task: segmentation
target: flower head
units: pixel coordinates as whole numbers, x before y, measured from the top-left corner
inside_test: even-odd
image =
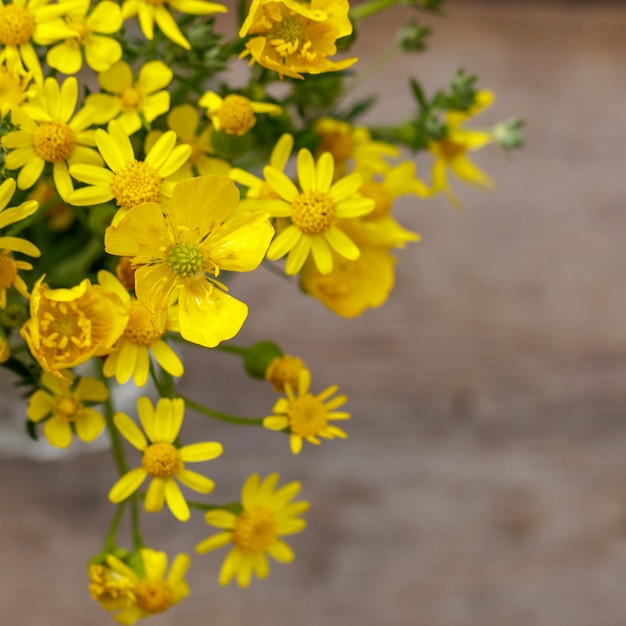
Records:
[[[190,592],[185,576],[190,564],[190,557],[182,552],[176,556],[167,574],[168,559],[166,553],[143,547],[139,552],[139,562],[131,557],[128,561],[136,563],[134,568],[114,555],[107,555],[105,564],[92,564],[89,571],[90,577],[89,591],[93,599],[99,602],[106,610],[115,613],[114,619],[125,626],[132,626],[139,620],[165,611],[182,601]]]
[[[305,520],[298,517],[310,507],[306,501],[292,502],[302,487],[299,482],[291,482],[276,490],[279,474],[273,473],[261,481],[257,474],[251,475],[245,482],[242,489],[241,512],[237,514],[225,509],[215,509],[206,513],[205,519],[208,524],[224,530],[200,542],[195,548],[198,553],[205,553],[229,544],[233,546],[223,563],[219,577],[219,583],[226,586],[235,576],[239,587],[248,587],[254,573],[260,579],[266,578],[269,573],[268,555],[279,562],[288,563],[294,559],[294,553],[290,547],[281,537],[301,532],[306,526]]]
[[[2,145],[10,150],[6,157],[6,167],[11,170],[20,169],[17,179],[17,184],[20,189],[28,189],[38,181],[47,162],[52,165],[53,177],[56,188],[62,199],[66,200],[73,191],[73,186],[68,170],[68,166],[76,163],[98,165],[102,163],[99,154],[92,147],[94,143],[93,131],[88,130],[93,120],[93,109],[85,106],[75,113],[78,96],[78,83],[75,77],[67,77],[61,87],[55,78],[47,77],[43,87],[31,100],[21,108],[12,108],[12,122],[19,126],[19,130],[9,132],[2,139]]]
[[[207,494],[214,490],[214,481],[196,472],[186,469],[185,463],[208,461],[219,457],[222,453],[222,444],[215,442],[196,443],[180,448],[175,445],[182,424],[185,406],[182,398],[167,399],[162,397],[154,408],[148,397],[142,396],[136,404],[144,433],[129,416],[119,411],[114,417],[115,424],[120,432],[132,445],[143,453],[141,466],[132,470],[120,478],[109,492],[109,499],[114,503],[119,503],[134,493],[148,476],[152,478],[145,497],[145,510],[154,513],[161,511],[166,502],[174,516],[181,521],[187,521],[190,517],[189,508],[175,479],[197,492]]]
[[[337,386],[331,386],[315,397],[309,391],[311,379],[309,370],[305,368],[300,370],[298,379],[297,395],[289,383],[285,384],[286,398],[279,399],[273,407],[273,415],[264,418],[263,426],[271,430],[281,431],[287,429],[290,436],[290,446],[293,454],[297,454],[301,451],[304,440],[317,445],[321,443],[319,437],[330,439],[337,437],[342,438],[347,438],[346,432],[330,423],[330,421],[350,419],[350,413],[334,410],[344,405],[348,398],[342,395],[331,398],[338,390]]]
[[[286,384],[289,384],[292,388],[296,388],[298,383],[299,372],[306,367],[303,360],[298,357],[287,355],[283,355],[273,359],[266,368],[265,375],[265,379],[272,384],[274,390],[278,392],[284,392]]]
[[[253,271],[262,261],[273,233],[267,214],[262,212],[234,217],[240,195],[233,182],[225,177],[207,176],[180,182],[174,188],[169,209],[166,214],[157,203],[146,203],[131,209],[122,220],[107,229],[105,236],[105,248],[110,254],[133,257],[137,298],[153,310],[164,309],[173,299],[178,301],[180,332],[185,339],[207,347],[213,347],[237,334],[247,316],[247,306],[226,293],[226,287],[216,280],[221,270],[242,272]]]
[[[27,415],[31,421],[38,423],[44,420],[44,434],[51,445],[66,449],[71,443],[74,431],[81,441],[90,442],[97,438],[105,428],[105,418],[89,405],[101,403],[108,398],[108,390],[105,384],[98,380],[90,377],[84,377],[75,382],[69,374],[69,380],[44,372],[41,379],[42,388],[36,391],[30,396],[27,408]]]
[[[251,36],[246,45],[246,50],[242,56],[251,55],[251,64],[255,62],[268,69],[277,71],[281,77],[285,75],[295,78],[303,78],[302,73],[318,74],[329,71],[345,70],[358,60],[353,58],[335,62],[328,58],[337,52],[336,39],[352,34],[352,25],[348,17],[349,5],[348,0],[312,0],[308,2],[299,2],[295,0],[252,0],[248,15],[239,32],[240,37]]]

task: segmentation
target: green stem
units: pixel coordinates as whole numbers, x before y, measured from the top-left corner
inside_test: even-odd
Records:
[[[217,420],[236,425],[251,426],[261,426],[263,423],[263,418],[245,418],[224,413],[213,410],[206,407],[188,398],[183,397],[185,404],[192,409],[207,416]]]
[[[104,403],[104,409],[106,424],[111,443],[113,455],[118,472],[121,476],[127,473],[128,469],[120,435],[113,421],[114,409],[109,388],[109,394],[107,399]],[[103,382],[109,387],[108,383],[108,379],[101,373],[100,377]]]
[[[117,507],[108,533],[105,541],[104,550],[105,553],[112,553],[115,549],[117,544],[116,539],[117,531],[125,509],[126,501],[122,501]]]
[[[373,15],[379,12],[387,9],[397,4],[399,0],[372,0],[355,7],[350,10],[349,16],[352,21],[356,21]]]
[[[134,550],[137,551],[144,546],[144,544],[140,528],[139,507],[139,494],[135,493],[131,498],[131,527]]]
[[[226,344],[219,344],[214,348],[223,352],[235,354],[245,357],[248,353],[249,349],[237,346]]]

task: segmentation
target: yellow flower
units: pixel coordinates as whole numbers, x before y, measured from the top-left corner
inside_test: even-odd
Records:
[[[11,347],[5,332],[1,327],[0,330],[0,364],[6,362],[11,356]]]
[[[146,62],[139,70],[137,80],[133,79],[132,69],[125,61],[119,61],[98,75],[98,80],[102,89],[111,93],[97,93],[89,95],[85,103],[95,108],[94,123],[105,124],[116,118],[127,134],[131,135],[142,127],[142,118],[149,123],[170,109],[170,94],[166,89],[173,77],[173,71],[159,60]]]
[[[46,60],[51,67],[66,74],[75,74],[81,69],[83,62],[83,53],[88,64],[95,72],[103,72],[122,57],[122,48],[120,43],[108,35],[113,35],[120,30],[123,21],[120,6],[108,0],[104,0],[96,4],[88,16],[91,0],[59,0],[59,5],[64,7],[65,21],[69,29],[73,32],[73,36],[65,38],[63,42],[57,44],[48,50]]]
[[[123,18],[127,19],[131,17],[138,16],[141,29],[147,40],[153,40],[155,22],[163,34],[170,40],[188,50],[192,47],[181,31],[175,20],[167,9],[167,5],[174,9],[183,13],[195,15],[208,15],[227,12],[227,8],[223,5],[203,0],[125,0],[122,5]]]
[[[173,561],[166,576],[168,561],[166,553],[143,547],[139,552],[141,563],[137,565],[137,571],[113,555],[106,556],[106,565],[94,564],[90,565],[90,581],[89,590],[93,599],[97,601],[107,610],[115,613],[114,619],[125,626],[133,626],[138,620],[158,614],[181,602],[190,592],[185,577],[190,564],[190,556],[180,552]]]
[[[239,514],[223,509],[216,509],[206,512],[205,519],[208,524],[224,530],[200,542],[195,548],[198,553],[205,553],[232,543],[233,547],[223,562],[219,577],[219,585],[227,585],[235,576],[239,587],[247,587],[250,583],[253,575],[265,580],[269,573],[268,555],[277,561],[283,563],[293,562],[294,554],[291,548],[281,537],[298,533],[305,529],[306,521],[298,516],[310,508],[307,501],[292,501],[301,490],[300,482],[291,482],[276,490],[279,479],[278,473],[272,473],[261,482],[258,474],[251,475],[243,485],[241,499],[242,510]]]
[[[221,270],[243,272],[252,271],[261,263],[274,231],[266,214],[260,212],[232,217],[237,207],[239,194],[234,182],[224,177],[206,176],[183,181],[175,185],[167,214],[157,203],[147,203],[131,209],[124,218],[105,232],[105,249],[109,254],[133,257],[137,298],[152,309],[163,309],[175,298],[178,302],[180,333],[186,340],[208,347],[213,347],[237,334],[247,316],[247,306],[226,293],[226,287],[216,280]]]
[[[354,260],[359,257],[359,249],[345,233],[335,225],[338,220],[363,216],[374,208],[374,201],[357,195],[363,179],[360,174],[352,174],[333,183],[334,169],[333,157],[328,153],[322,154],[316,164],[310,151],[303,149],[298,152],[297,166],[301,192],[296,186],[282,171],[270,165],[264,168],[265,179],[271,188],[280,196],[279,200],[267,199],[257,200],[256,208],[266,208],[273,217],[291,217],[291,223],[276,236],[267,253],[267,259],[276,260],[288,254],[285,273],[292,275],[298,273],[311,253],[321,273],[331,273],[333,264],[331,249],[335,250],[342,257]]]
[[[281,431],[287,428],[290,436],[290,447],[293,454],[297,454],[301,451],[304,440],[317,445],[321,443],[319,437],[330,439],[337,437],[342,438],[347,438],[346,433],[341,429],[329,423],[329,421],[349,419],[350,414],[346,412],[334,411],[347,402],[347,397],[343,395],[330,399],[338,391],[338,386],[331,386],[315,397],[309,391],[311,379],[310,371],[305,368],[299,371],[298,381],[297,396],[289,383],[285,385],[286,398],[279,399],[273,407],[273,415],[264,418],[263,426],[271,430]]]
[[[108,293],[99,285],[92,285],[88,279],[84,279],[80,284],[71,288],[51,289],[43,282],[43,277],[38,280],[33,289],[30,302],[30,317],[20,331],[34,357],[45,371],[61,375],[62,370],[71,368],[86,362],[94,356],[103,356],[111,352],[115,343],[122,334],[128,320],[128,311],[116,294]]]
[[[30,84],[32,78],[32,74],[26,71],[21,65],[18,60],[14,58],[10,61],[5,61],[0,64],[0,116],[5,117],[12,108],[20,106],[29,99],[33,97],[36,91],[35,87]]]
[[[293,388],[297,387],[299,375],[300,371],[305,368],[305,364],[303,360],[298,357],[287,355],[283,355],[272,360],[269,364],[265,372],[265,379],[272,384],[274,390],[278,392],[284,392],[286,383]]]
[[[74,35],[61,18],[66,9],[64,5],[50,3],[48,0],[16,0],[12,3],[6,4],[0,0],[0,62],[5,61],[11,62],[17,61],[31,72],[37,83],[43,82],[43,74],[40,62],[36,51],[32,44],[47,45],[59,40]]]
[[[27,414],[30,420],[37,423],[45,419],[44,426],[44,433],[50,445],[65,448],[71,445],[73,432],[83,441],[90,442],[96,439],[105,428],[105,419],[99,412],[88,405],[103,402],[108,398],[108,390],[105,384],[98,380],[90,377],[80,378],[77,383],[68,374],[69,380],[44,372],[41,378],[42,387],[30,396],[27,408]]]
[[[267,113],[271,115],[277,115],[281,113],[281,107],[275,104],[260,102],[253,102],[239,94],[230,94],[223,98],[216,93],[208,90],[199,100],[199,105],[207,109],[207,115],[211,120],[214,129],[231,135],[244,136],[256,123],[256,113]]]
[[[186,162],[170,178],[178,182],[196,176],[216,175],[221,176],[228,176],[231,166],[227,161],[213,156],[213,149],[211,143],[212,127],[207,123],[205,127],[200,129],[200,116],[196,108],[189,104],[184,104],[171,109],[167,116],[167,126],[176,133],[179,140],[191,147],[191,152]],[[157,129],[150,132],[146,138],[145,149],[149,150],[163,133]]]
[[[336,53],[336,39],[352,34],[352,26],[348,18],[349,4],[347,0],[311,0],[311,2],[299,2],[295,0],[252,0],[248,15],[239,32],[239,37],[252,36],[246,43],[246,49],[241,56],[251,55],[251,64],[255,62],[268,69],[277,71],[281,77],[285,75],[295,78],[303,78],[302,73],[318,74],[329,71],[340,71],[356,63],[357,57],[335,62],[328,58]]]
[[[122,217],[131,207],[148,202],[161,202],[170,196],[175,182],[170,179],[171,175],[179,169],[189,156],[191,148],[185,145],[175,146],[177,139],[175,132],[168,131],[159,139],[146,156],[144,161],[137,160],[127,132],[118,121],[112,120],[108,126],[108,133],[101,129],[96,130],[95,141],[109,169],[90,165],[75,165],[70,168],[71,175],[78,180],[89,185],[74,191],[68,199],[71,204],[83,206],[107,202],[114,198],[120,210],[118,217]]]
[[[182,398],[167,399],[161,397],[154,408],[149,398],[142,396],[137,403],[138,413],[145,435],[130,417],[124,413],[119,412],[114,415],[114,423],[120,432],[132,445],[143,453],[141,466],[130,471],[119,479],[109,492],[110,502],[119,503],[132,495],[142,484],[148,476],[152,479],[146,493],[144,509],[152,514],[161,511],[165,503],[176,518],[181,521],[187,521],[190,517],[189,508],[175,478],[194,491],[205,494],[210,493],[215,487],[214,481],[198,473],[185,468],[185,463],[208,461],[217,458],[222,454],[223,448],[221,444],[216,442],[206,442],[193,444],[180,448],[174,445],[182,425],[185,406]]]
[[[5,309],[7,300],[7,289],[14,287],[23,297],[28,297],[28,289],[18,271],[32,269],[32,264],[14,259],[12,252],[18,252],[33,257],[40,257],[40,251],[36,246],[26,239],[8,236],[0,236],[0,309]],[[9,178],[0,185],[0,230],[11,224],[20,221],[33,214],[38,208],[38,203],[31,200],[22,203],[17,207],[6,209],[7,206],[15,191],[16,185],[15,179]]]
[[[89,107],[84,107],[75,113],[78,95],[78,84],[75,77],[68,77],[60,87],[55,78],[47,77],[43,87],[24,107],[12,109],[12,122],[19,126],[19,130],[9,132],[2,139],[2,145],[10,150],[5,159],[6,167],[11,170],[20,169],[17,179],[17,184],[20,189],[27,189],[33,186],[39,179],[46,163],[51,163],[56,190],[65,201],[74,190],[67,166],[78,163],[96,166],[102,162],[98,153],[91,146],[95,145],[93,131],[87,130],[92,123],[94,111]]]
[[[144,304],[130,295],[122,283],[110,272],[102,270],[98,272],[98,280],[105,290],[116,294],[127,308],[129,316],[127,325],[122,335],[115,345],[115,350],[107,356],[103,371],[107,377],[115,376],[118,383],[125,384],[132,376],[136,386],[142,387],[147,383],[150,367],[150,352],[164,370],[174,376],[182,376],[184,371],[183,365],[178,356],[161,337],[168,331],[167,311],[152,311]]]
[[[459,206],[458,198],[451,189],[447,174],[449,170],[462,180],[479,188],[490,189],[494,186],[494,181],[474,164],[469,160],[468,153],[478,150],[493,141],[491,133],[467,129],[462,126],[464,122],[478,114],[490,106],[494,99],[494,93],[483,89],[476,94],[475,104],[468,112],[454,111],[448,111],[446,116],[447,136],[441,141],[431,143],[428,148],[435,158],[432,170],[432,192],[443,192],[454,205]]]

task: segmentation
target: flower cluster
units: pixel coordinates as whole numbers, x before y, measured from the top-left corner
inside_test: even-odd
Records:
[[[482,129],[473,128],[471,120],[494,102],[493,92],[476,88],[476,77],[459,72],[429,99],[413,77],[406,121],[372,128],[359,120],[373,102],[344,103],[359,65],[350,51],[358,40],[355,25],[395,2],[371,0],[352,8],[347,0],[253,0],[239,3],[239,32],[229,41],[217,29],[225,5],[204,0],[16,0],[0,3],[0,365],[17,376],[28,397],[24,415],[29,435],[61,449],[72,446],[75,436],[87,445],[107,433],[119,477],[107,494],[116,514],[103,548],[90,562],[90,594],[117,622],[128,625],[179,604],[190,592],[185,577],[192,560],[184,552],[173,558],[144,544],[139,509],[155,515],[167,508],[178,522],[185,522],[199,509],[218,533],[196,543],[198,555],[229,545],[217,582],[244,587],[269,575],[269,560],[291,563],[295,553],[282,537],[302,532],[309,503],[298,499],[301,483],[253,473],[244,481],[239,501],[221,504],[207,500],[220,478],[221,442],[183,442],[185,412],[237,425],[256,426],[288,454],[348,435],[337,423],[351,418],[336,384],[315,392],[309,365],[266,339],[247,347],[232,344],[250,313],[233,275],[275,265],[302,294],[343,318],[353,318],[386,302],[394,286],[398,251],[421,237],[401,224],[393,209],[397,199],[409,197],[418,208],[440,193],[458,207],[450,176],[486,189],[494,182],[470,160],[469,154],[491,143],[509,149],[522,143],[517,120]],[[250,378],[268,382],[278,399],[253,418],[225,413],[178,392],[175,381],[186,373],[176,341],[237,355]],[[134,407],[116,407],[113,387],[133,384],[140,394]],[[227,73],[232,64],[250,65],[244,86],[230,88]],[[118,546],[116,534],[127,510],[134,544],[129,548]],[[433,162],[429,180],[417,174],[413,156],[422,150]],[[405,31],[395,52],[408,54],[424,47]],[[209,477],[188,467],[212,461]],[[436,6],[415,2],[425,12]],[[188,488],[200,499],[187,499]]]

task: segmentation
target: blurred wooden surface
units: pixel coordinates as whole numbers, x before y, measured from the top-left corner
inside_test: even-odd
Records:
[[[223,441],[225,456],[205,466],[217,483],[216,501],[231,500],[248,473],[278,471],[287,480],[301,479],[311,505],[308,530],[291,541],[298,556],[290,567],[273,564],[271,577],[245,591],[216,586],[222,553],[192,559],[192,596],[172,612],[150,620],[153,626],[169,624],[343,626],[622,626],[626,621],[626,253],[624,75],[626,8],[620,3],[450,3],[448,20],[435,21],[431,50],[426,55],[397,58],[359,88],[360,95],[379,89],[382,101],[369,117],[377,122],[405,117],[411,107],[406,78],[412,72],[431,90],[446,82],[460,65],[481,76],[480,85],[496,90],[497,102],[484,116],[485,123],[519,115],[529,120],[527,148],[509,160],[493,147],[475,158],[498,182],[497,190],[488,194],[460,188],[465,209],[457,213],[443,200],[401,204],[396,217],[423,235],[423,241],[399,254],[396,288],[386,306],[354,320],[341,320],[268,271],[235,280],[232,293],[250,304],[251,313],[239,343],[275,337],[289,353],[303,356],[313,371],[315,392],[336,382],[350,397],[349,439],[307,448],[294,460],[283,438],[267,431],[231,429],[196,417],[188,420],[187,437]],[[105,496],[115,478],[110,457],[102,452],[64,463],[0,462],[0,623],[30,626],[80,626],[112,623],[87,594],[86,563],[101,547],[113,510]],[[274,397],[262,384],[246,380],[236,358],[188,349],[188,372],[181,386],[185,393],[225,411],[251,415],[267,414]],[[198,514],[184,526],[165,514],[146,517],[146,540],[156,548],[188,551],[210,532]],[[362,25],[362,66],[385,50],[394,31],[411,12],[399,9]]]

